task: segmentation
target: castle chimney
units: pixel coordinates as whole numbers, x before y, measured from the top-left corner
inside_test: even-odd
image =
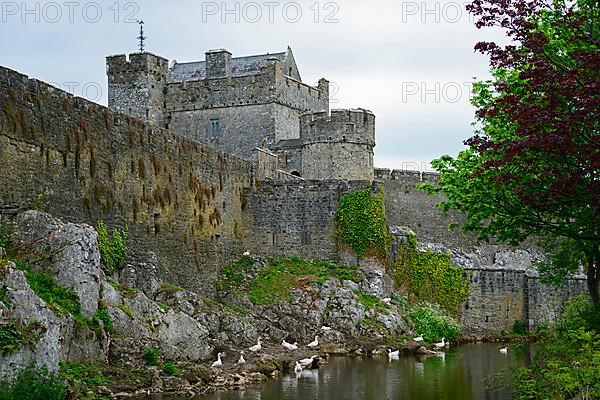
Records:
[[[231,53],[224,49],[213,49],[215,50],[210,50],[205,53],[206,74],[206,78],[219,78],[230,77],[232,74],[232,60]]]

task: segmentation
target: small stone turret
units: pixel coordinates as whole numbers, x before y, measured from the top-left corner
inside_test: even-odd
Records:
[[[165,89],[167,85],[168,60],[150,53],[130,53],[129,58],[125,55],[108,56],[106,60],[108,80],[108,105],[110,109],[119,112],[153,123],[158,126],[163,126],[165,118]]]
[[[375,145],[375,117],[372,112],[362,109],[353,109],[349,110],[332,110],[330,115],[324,112],[304,114],[300,118],[300,133],[302,144],[302,178],[320,180],[325,179],[348,180],[373,180],[374,176],[373,159],[373,149]]]

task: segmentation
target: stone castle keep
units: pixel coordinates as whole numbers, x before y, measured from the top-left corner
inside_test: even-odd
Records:
[[[303,83],[291,49],[284,52],[233,58],[231,53],[223,49],[206,51],[204,61],[185,63],[172,62],[170,68],[167,59],[148,53],[139,53],[107,57],[107,64],[109,108],[143,120],[171,131],[176,135],[188,137],[222,151],[245,159],[258,161],[261,173],[270,178],[292,175],[310,180],[373,180],[373,148],[375,144],[375,116],[367,110],[329,110],[329,82],[322,78],[315,87]]]
[[[545,285],[528,269],[537,258],[536,252],[495,245],[475,245],[473,238],[447,229],[450,222],[460,222],[460,215],[446,215],[434,205],[438,202],[415,188],[420,181],[438,179],[435,174],[374,168],[375,116],[365,109],[329,110],[329,82],[322,78],[315,87],[303,83],[291,49],[286,52],[234,58],[227,50],[208,50],[203,61],[179,64],[149,53],[110,56],[106,58],[109,94],[108,108],[69,94],[53,86],[0,66],[0,216],[8,218],[36,206],[66,221],[93,224],[102,219],[109,227],[128,226],[130,251],[122,279],[128,286],[144,289],[152,277],[196,291],[209,298],[215,294],[214,284],[224,265],[248,251],[257,255],[341,261],[344,251],[334,238],[336,209],[343,194],[372,186],[383,189],[386,215],[389,225],[411,227],[422,244],[436,251],[451,251],[456,264],[470,272],[472,292],[461,313],[465,334],[482,335],[510,331],[515,320],[523,321],[530,329],[554,320],[566,296],[585,289],[585,279],[571,279],[562,292]]]

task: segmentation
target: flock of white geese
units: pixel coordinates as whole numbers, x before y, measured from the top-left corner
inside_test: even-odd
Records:
[[[297,375],[301,373],[303,369],[307,368],[313,364],[314,359],[318,357],[316,354],[310,357],[297,360],[295,363],[294,371]],[[286,349],[291,351],[298,350],[299,346],[297,342],[291,343],[287,342],[285,339],[281,342],[281,346]],[[259,336],[256,344],[247,349],[253,353],[256,353],[262,350],[262,338]],[[226,356],[224,352],[219,352],[217,355],[217,359],[210,365],[213,367],[222,367],[223,363],[222,358]],[[312,349],[319,347],[319,336],[315,335],[313,340],[306,345],[307,348]],[[241,365],[246,363],[244,356],[244,352],[242,349],[238,361],[234,364]],[[320,330],[325,331],[330,331],[332,328],[323,325]]]

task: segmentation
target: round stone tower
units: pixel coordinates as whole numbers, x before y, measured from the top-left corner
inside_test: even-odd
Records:
[[[373,180],[374,176],[373,157],[373,149],[375,145],[375,117],[372,112],[362,109],[338,110],[334,109],[329,116],[327,112],[305,114],[300,117],[300,133],[302,144],[302,177],[311,180]]]

